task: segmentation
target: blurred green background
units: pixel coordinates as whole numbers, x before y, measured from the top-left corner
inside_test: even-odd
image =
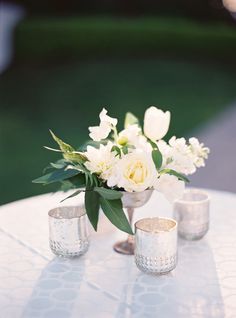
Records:
[[[222,15],[212,14],[187,17],[183,13],[175,12],[168,15],[165,10],[154,16],[146,13],[142,16],[112,15],[104,16],[104,12],[88,16],[88,11],[72,16],[59,14],[50,16],[50,8],[45,5],[48,10],[29,7],[29,14],[16,28],[14,36],[15,56],[10,68],[0,75],[0,161],[1,189],[0,204],[54,190],[57,188],[32,184],[31,180],[41,175],[43,169],[49,162],[57,159],[58,155],[43,149],[43,145],[53,146],[48,130],[52,129],[58,136],[77,147],[88,138],[88,126],[98,124],[98,115],[102,107],[106,107],[111,116],[119,118],[121,129],[125,113],[130,110],[142,119],[145,109],[149,106],[154,105],[172,112],[170,135],[186,136],[211,119],[236,99],[235,63],[236,43],[236,30],[232,19],[221,7]],[[22,4],[27,7],[28,2]]]

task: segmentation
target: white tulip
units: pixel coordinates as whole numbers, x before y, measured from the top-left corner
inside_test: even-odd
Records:
[[[144,132],[147,137],[152,140],[155,141],[162,139],[167,133],[169,128],[170,120],[170,112],[168,111],[165,112],[153,106],[146,110],[144,117]]]
[[[141,151],[139,152],[133,152],[123,156],[117,163],[116,168],[112,171],[114,172],[108,180],[108,186],[112,187],[117,186],[120,188],[124,188],[125,191],[131,192],[135,191],[136,192],[140,192],[153,187],[154,180],[157,178],[157,172],[154,164],[150,154]]]
[[[154,188],[163,194],[169,202],[173,202],[177,199],[182,197],[185,188],[185,184],[184,181],[180,180],[176,177],[172,175],[167,174],[163,174],[157,179],[154,185]]]

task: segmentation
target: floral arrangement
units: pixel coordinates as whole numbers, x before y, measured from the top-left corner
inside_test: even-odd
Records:
[[[108,116],[106,108],[102,110],[99,116],[100,120],[99,126],[89,127],[90,136],[91,140],[77,150],[57,137],[54,133],[50,131],[53,138],[58,145],[59,149],[44,147],[50,150],[60,152],[64,157],[46,168],[47,173],[32,182],[46,184],[60,181],[62,190],[76,189],[76,191],[65,199],[77,196],[81,191],[85,192],[85,206],[88,217],[95,230],[97,230],[100,206],[109,220],[118,228],[123,231],[132,234],[132,230],[123,210],[122,205],[122,192],[140,192],[149,189],[154,189],[164,194],[168,200],[172,202],[183,194],[185,183],[189,181],[186,176],[195,173],[197,168],[204,166],[210,150],[195,138],[190,138],[188,142],[183,138],[173,137],[167,142],[162,139],[168,132],[171,116],[169,111],[164,111],[152,106],[146,110],[144,117],[144,124],[142,129],[138,119],[131,113],[127,113],[125,118],[124,129],[118,133],[117,128],[117,119]]]

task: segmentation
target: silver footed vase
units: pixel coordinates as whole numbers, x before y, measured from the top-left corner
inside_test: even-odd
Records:
[[[153,192],[153,190],[144,190],[146,191],[138,192],[123,192],[122,199],[123,208],[126,208],[127,210],[128,217],[131,227],[133,227],[133,216],[135,209],[141,207],[146,204],[149,200]],[[113,247],[115,251],[121,254],[128,255],[133,255],[134,253],[134,239],[133,235],[128,235],[127,239],[124,241],[120,241],[116,243]]]

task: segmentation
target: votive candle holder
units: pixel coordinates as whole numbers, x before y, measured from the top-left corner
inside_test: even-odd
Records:
[[[145,218],[140,220],[135,223],[135,262],[138,268],[142,271],[151,274],[157,274],[155,275],[165,274],[171,271],[176,267],[177,261],[177,222],[172,219],[161,217],[155,217],[153,218]]]
[[[178,223],[178,232],[179,236],[187,240],[198,240],[204,237],[208,231],[209,227],[209,212],[210,202],[209,195],[204,191],[196,189],[190,189],[185,191],[182,198],[174,202],[174,219],[176,219]]]
[[[85,208],[82,204],[81,206],[68,206],[58,207],[53,209],[48,212],[49,220],[49,244],[52,251],[55,255],[65,257],[73,257],[82,255],[86,253],[89,247],[89,237],[87,221],[87,217]]]

